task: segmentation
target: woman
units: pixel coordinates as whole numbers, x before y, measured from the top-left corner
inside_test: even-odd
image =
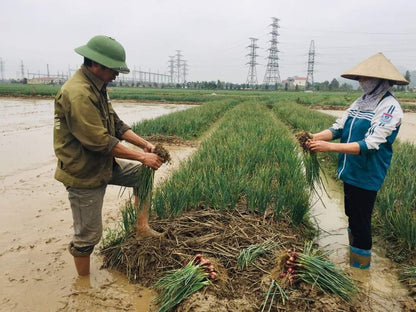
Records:
[[[348,232],[350,247],[350,265],[357,268],[366,269],[370,268],[372,243],[371,228],[371,217],[377,193],[384,180],[391,161],[392,153],[392,145],[398,133],[403,116],[403,112],[399,103],[390,91],[393,84],[405,85],[409,83],[385,57],[382,53],[378,53],[341,75],[343,78],[358,80],[363,91],[363,95],[354,102],[344,114],[342,118],[337,120],[330,128],[315,134],[309,144],[310,149],[315,152],[338,152],[339,156],[337,173],[339,178],[344,182],[344,201],[345,213],[348,217]],[[340,138],[340,143],[327,142]]]

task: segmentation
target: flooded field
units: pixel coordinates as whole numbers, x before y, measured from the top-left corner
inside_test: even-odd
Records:
[[[153,294],[149,289],[129,284],[123,274],[106,270],[99,270],[102,262],[98,255],[92,256],[91,277],[77,279],[72,257],[67,251],[67,245],[72,236],[72,219],[66,192],[62,184],[53,179],[56,162],[53,150],[52,134],[53,114],[53,99],[18,99],[0,98],[0,153],[1,157],[0,176],[0,265],[2,273],[0,277],[0,311],[148,311]],[[121,102],[113,104],[118,114],[125,122],[130,123],[155,117],[191,107],[190,105],[172,105],[168,104],[156,105]],[[105,197],[103,211],[104,226],[113,225],[120,220],[119,209],[128,196],[127,192],[119,198],[119,187],[109,185]],[[169,174],[183,160],[196,149],[189,147],[167,146],[173,158],[172,164],[163,166],[156,173],[156,183]]]
[[[18,99],[0,98],[0,153],[1,157],[0,178],[0,265],[2,272],[0,279],[0,311],[148,311],[154,294],[151,290],[135,285],[129,284],[123,274],[108,270],[100,270],[101,258],[95,254],[92,258],[91,277],[77,278],[71,255],[66,250],[72,234],[72,220],[66,192],[63,186],[53,178],[55,161],[52,144],[53,99]],[[398,282],[391,262],[383,256],[383,250],[375,250],[373,266],[370,272],[352,272],[355,278],[361,281],[368,291],[368,305],[374,311],[400,311],[399,302],[406,299],[407,292]],[[332,261],[345,265],[348,249],[346,227],[341,192],[335,183],[328,182],[327,188],[330,198],[323,195],[325,207],[317,203],[312,210],[322,230],[320,245],[327,250],[333,250]],[[124,102],[114,102],[113,107],[124,122],[130,123],[189,108],[189,105],[159,104],[155,105]],[[119,221],[118,210],[129,194],[118,197],[119,187],[109,186],[104,200],[103,215],[104,227]],[[172,164],[163,166],[156,174],[157,184],[185,159],[196,150],[191,147],[167,146],[173,158]],[[416,114],[406,115],[399,137],[403,140],[414,140]]]

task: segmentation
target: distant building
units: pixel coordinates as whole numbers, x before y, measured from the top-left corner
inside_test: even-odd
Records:
[[[285,85],[287,85],[288,88],[294,88],[298,87],[305,88],[306,84],[307,78],[294,76],[295,77],[289,77],[285,80],[281,82]]]
[[[52,84],[63,84],[65,81],[65,79],[61,77],[35,77],[31,79],[26,80],[28,84],[43,84],[47,85]]]

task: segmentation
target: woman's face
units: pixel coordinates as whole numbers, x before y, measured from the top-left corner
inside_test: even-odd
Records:
[[[380,79],[376,78],[366,77],[360,77],[358,81],[359,81],[360,86],[365,94],[369,94],[370,93],[376,88],[378,84]]]

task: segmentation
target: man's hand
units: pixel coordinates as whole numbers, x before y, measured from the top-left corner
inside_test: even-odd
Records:
[[[143,155],[143,159],[141,161],[143,164],[147,166],[153,168],[151,169],[157,170],[163,163],[163,159],[159,156],[157,154],[145,152]]]
[[[143,151],[147,153],[151,153],[154,152],[155,146],[152,144],[148,142],[147,142],[144,148],[143,147]]]

